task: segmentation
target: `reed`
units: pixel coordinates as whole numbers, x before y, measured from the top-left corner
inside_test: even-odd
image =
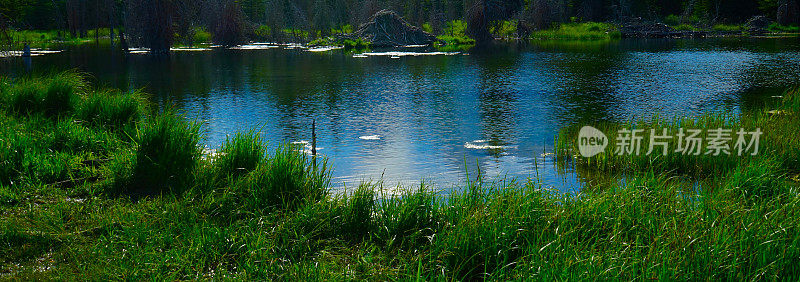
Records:
[[[117,162],[114,181],[113,192],[138,195],[151,195],[167,192],[179,193],[185,191],[193,179],[194,171],[198,166],[201,154],[198,144],[201,138],[198,123],[188,122],[182,116],[170,111],[151,117],[138,126],[134,142],[134,149],[128,152],[119,153]],[[125,158],[124,153],[132,155]],[[130,166],[126,170],[125,166]]]
[[[800,149],[800,138],[790,128],[800,127],[800,119],[796,119],[796,113],[800,106],[797,88],[786,91],[780,103],[772,108],[766,108],[751,112],[745,112],[738,116],[712,113],[708,113],[698,117],[683,117],[665,121],[657,117],[650,119],[641,119],[626,123],[600,123],[594,126],[606,134],[609,139],[609,145],[605,152],[591,158],[578,157],[578,147],[576,143],[579,127],[567,127],[559,133],[556,143],[556,150],[560,163],[573,163],[582,167],[600,171],[622,173],[634,171],[665,171],[699,177],[726,173],[739,166],[767,158],[772,158],[780,163],[778,166],[799,173],[798,156]],[[721,153],[718,156],[706,149],[705,139],[699,154],[686,154],[674,151],[678,146],[678,138],[673,138],[666,141],[670,150],[666,155],[662,154],[662,147],[654,145],[654,150],[648,155],[650,140],[644,138],[641,142],[641,151],[637,154],[629,154],[619,153],[614,145],[619,144],[619,132],[623,129],[644,129],[640,136],[651,136],[650,129],[659,135],[665,130],[674,137],[682,127],[684,130],[695,129],[705,130],[699,137],[707,138],[708,130],[720,128],[732,129],[729,154]],[[751,132],[757,129],[764,133],[759,138],[759,152],[752,156],[753,150],[743,152],[741,157],[735,147],[737,136],[736,132],[741,129]]]
[[[40,113],[44,113],[48,115],[56,115],[68,113],[72,111],[75,103],[84,90],[84,85],[83,78],[80,74],[73,72],[68,72],[37,80],[23,80],[16,82],[12,85],[5,85],[3,93],[6,106],[13,112],[25,114]]]
[[[266,144],[257,132],[252,131],[245,133],[236,133],[233,137],[229,137],[222,145],[214,162],[215,172],[217,178],[235,178],[248,173],[254,170],[266,160],[266,152],[265,150]]]
[[[105,127],[116,129],[140,121],[148,113],[147,104],[143,100],[141,94],[135,93],[96,92],[88,95],[77,104],[75,111],[75,119],[88,123],[94,126]]]

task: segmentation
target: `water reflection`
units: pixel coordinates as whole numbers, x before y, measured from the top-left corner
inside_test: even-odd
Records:
[[[403,57],[397,60],[382,56],[358,58],[342,51],[312,53],[301,50],[216,50],[201,52],[175,52],[170,56],[124,55],[104,46],[69,47],[65,52],[32,58],[32,72],[75,68],[88,72],[99,85],[133,90],[141,88],[152,94],[152,100],[162,106],[172,102],[191,118],[203,122],[206,146],[217,147],[232,132],[258,128],[273,148],[282,142],[310,140],[312,119],[317,121],[319,152],[331,158],[337,187],[383,178],[387,186],[399,183],[410,185],[426,179],[445,189],[463,183],[468,170],[473,178],[479,169],[486,178],[538,178],[564,192],[600,179],[587,172],[576,172],[570,167],[559,167],[548,153],[559,128],[570,124],[590,124],[606,120],[624,120],[657,114],[671,116],[716,111],[737,111],[743,108],[763,106],[763,101],[787,85],[800,83],[800,44],[794,39],[691,39],[687,40],[633,40],[589,42],[541,41],[526,43],[502,44],[487,50],[473,50],[470,55]],[[26,75],[23,61],[9,58],[0,62],[0,72],[14,76]]]

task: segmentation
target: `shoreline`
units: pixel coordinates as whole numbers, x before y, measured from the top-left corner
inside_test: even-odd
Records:
[[[572,196],[550,193],[535,182],[503,183],[467,182],[461,191],[438,196],[425,185],[407,188],[399,195],[382,195],[381,183],[362,183],[348,195],[330,192],[329,165],[286,147],[267,152],[264,141],[252,131],[231,135],[212,160],[202,157],[198,146],[199,127],[170,111],[160,114],[152,112],[139,94],[125,94],[93,89],[74,73],[27,80],[2,80],[0,95],[5,102],[0,110],[0,155],[4,156],[0,179],[0,231],[0,255],[10,264],[2,266],[4,275],[20,278],[149,279],[300,279],[327,278],[438,279],[590,278],[684,277],[755,278],[762,274],[785,279],[800,278],[800,268],[794,263],[800,252],[800,193],[792,175],[800,170],[800,144],[788,129],[799,127],[800,91],[788,90],[779,104],[741,115],[732,125],[757,125],[764,128],[764,154],[755,158],[683,158],[654,162],[649,158],[601,158],[579,165],[608,171],[629,168],[626,183],[610,182]],[[685,192],[683,183],[656,171],[685,168],[699,169],[713,185],[694,194]],[[573,159],[568,127],[559,142],[559,158]],[[712,117],[691,120],[710,127],[718,122]],[[736,259],[718,260],[722,253]]]

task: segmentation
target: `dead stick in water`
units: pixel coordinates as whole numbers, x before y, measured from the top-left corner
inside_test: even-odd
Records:
[[[312,119],[312,155],[315,156],[316,154],[316,132],[315,119]]]

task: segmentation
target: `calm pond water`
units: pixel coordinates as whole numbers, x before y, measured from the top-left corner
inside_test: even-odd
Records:
[[[19,58],[0,60],[0,73],[18,75],[31,68],[34,72],[77,68],[92,75],[97,84],[126,90],[144,88],[160,106],[172,102],[190,118],[204,122],[205,146],[217,149],[229,133],[257,128],[272,145],[311,140],[311,121],[316,118],[319,152],[330,158],[336,187],[352,187],[365,180],[383,180],[386,186],[417,184],[423,180],[442,190],[455,187],[465,182],[467,170],[473,180],[479,167],[483,175],[492,179],[540,177],[545,183],[565,192],[577,190],[585,179],[571,171],[559,171],[550,156],[559,127],[571,124],[590,124],[603,120],[627,120],[636,117],[690,115],[711,111],[739,112],[743,107],[754,107],[784,87],[800,83],[800,41],[796,38],[772,39],[629,40],[587,43],[553,42],[523,44],[509,43],[487,50],[449,56],[411,56],[394,59],[386,56],[359,58],[341,50],[319,53],[296,49],[240,50],[216,50],[201,52],[176,52],[167,59],[135,54],[125,57],[93,44],[68,48],[62,53],[34,57],[29,67]]]

